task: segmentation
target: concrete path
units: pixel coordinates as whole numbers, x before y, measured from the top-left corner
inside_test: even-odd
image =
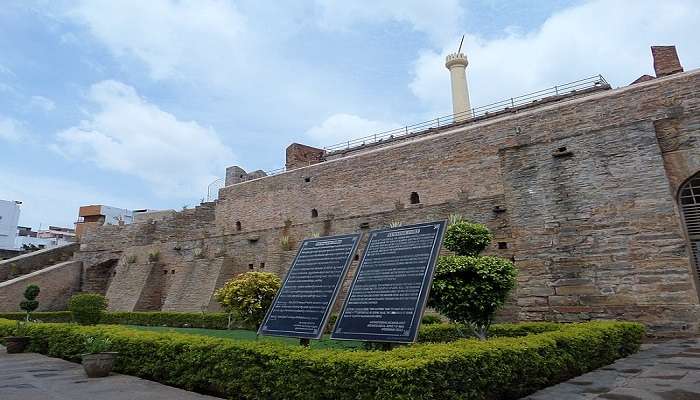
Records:
[[[104,378],[87,379],[81,365],[33,353],[16,354],[9,355],[0,345],[0,400],[143,400],[193,400],[220,399],[183,390],[127,375],[113,374]]]
[[[622,400],[700,400],[700,338],[668,341],[660,344],[644,345],[641,351],[629,357],[619,360],[613,364],[575,378],[561,384],[544,389],[524,398],[528,400],[568,400],[599,399]]]

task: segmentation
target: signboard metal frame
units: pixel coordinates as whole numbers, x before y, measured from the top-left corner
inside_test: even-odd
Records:
[[[363,332],[352,332],[351,335],[356,335],[359,337],[340,337],[336,336],[338,327],[345,313],[354,288],[359,277],[372,240],[380,233],[414,229],[431,225],[438,225],[438,231],[436,235],[422,282],[422,286],[414,307],[414,312],[411,319],[411,325],[409,329],[413,330],[413,323],[416,317],[422,317],[426,307],[433,279],[435,267],[443,240],[447,225],[447,221],[442,220],[432,222],[401,226],[402,227],[382,229],[371,231],[361,259],[346,298],[331,335],[331,339],[338,340],[354,340],[395,343],[412,343],[416,341],[420,324],[420,319],[416,325],[415,332],[405,340],[387,339],[377,340],[373,338],[368,339],[369,336],[379,336],[379,334]],[[396,334],[386,334],[386,336],[399,336]]]
[[[332,308],[336,301],[341,287],[347,276],[351,264],[360,242],[362,234],[358,233],[351,234],[321,237],[315,238],[308,238],[303,241],[289,269],[281,286],[267,311],[265,316],[257,332],[257,335],[289,337],[304,339],[319,339],[322,337],[331,314]],[[334,290],[324,312],[319,328],[318,334],[304,334],[299,332],[289,331],[267,331],[263,332],[263,328],[270,317],[283,291],[302,252],[307,244],[315,241],[338,240],[346,239],[347,238],[355,238],[352,249],[345,261],[341,275],[336,283]]]

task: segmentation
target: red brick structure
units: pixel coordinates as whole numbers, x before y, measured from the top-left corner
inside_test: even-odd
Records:
[[[651,49],[654,62],[654,69],[657,77],[662,77],[683,71],[675,46],[652,46]]]
[[[294,143],[286,148],[286,161],[285,166],[286,170],[294,169],[318,163],[324,161],[325,150],[297,143]]]

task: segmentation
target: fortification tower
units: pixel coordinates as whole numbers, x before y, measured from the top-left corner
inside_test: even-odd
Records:
[[[454,122],[459,122],[471,118],[471,112],[466,75],[466,68],[468,64],[466,56],[460,52],[449,54],[446,58],[445,66],[450,71],[452,99],[453,105]]]

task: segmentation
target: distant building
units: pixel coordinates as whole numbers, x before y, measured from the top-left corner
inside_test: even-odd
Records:
[[[79,212],[78,220],[75,225],[75,233],[78,239],[89,229],[96,226],[111,225],[120,225],[131,224],[133,221],[133,212],[129,210],[113,207],[101,205],[90,205],[80,207]]]
[[[20,210],[19,205],[21,202],[14,201],[0,200],[0,250],[15,250],[15,239],[17,236],[17,225],[18,223]]]
[[[52,226],[45,230],[34,231],[29,227],[18,226],[18,233],[15,243],[16,249],[27,251],[51,248],[68,244],[76,241],[75,229]]]

